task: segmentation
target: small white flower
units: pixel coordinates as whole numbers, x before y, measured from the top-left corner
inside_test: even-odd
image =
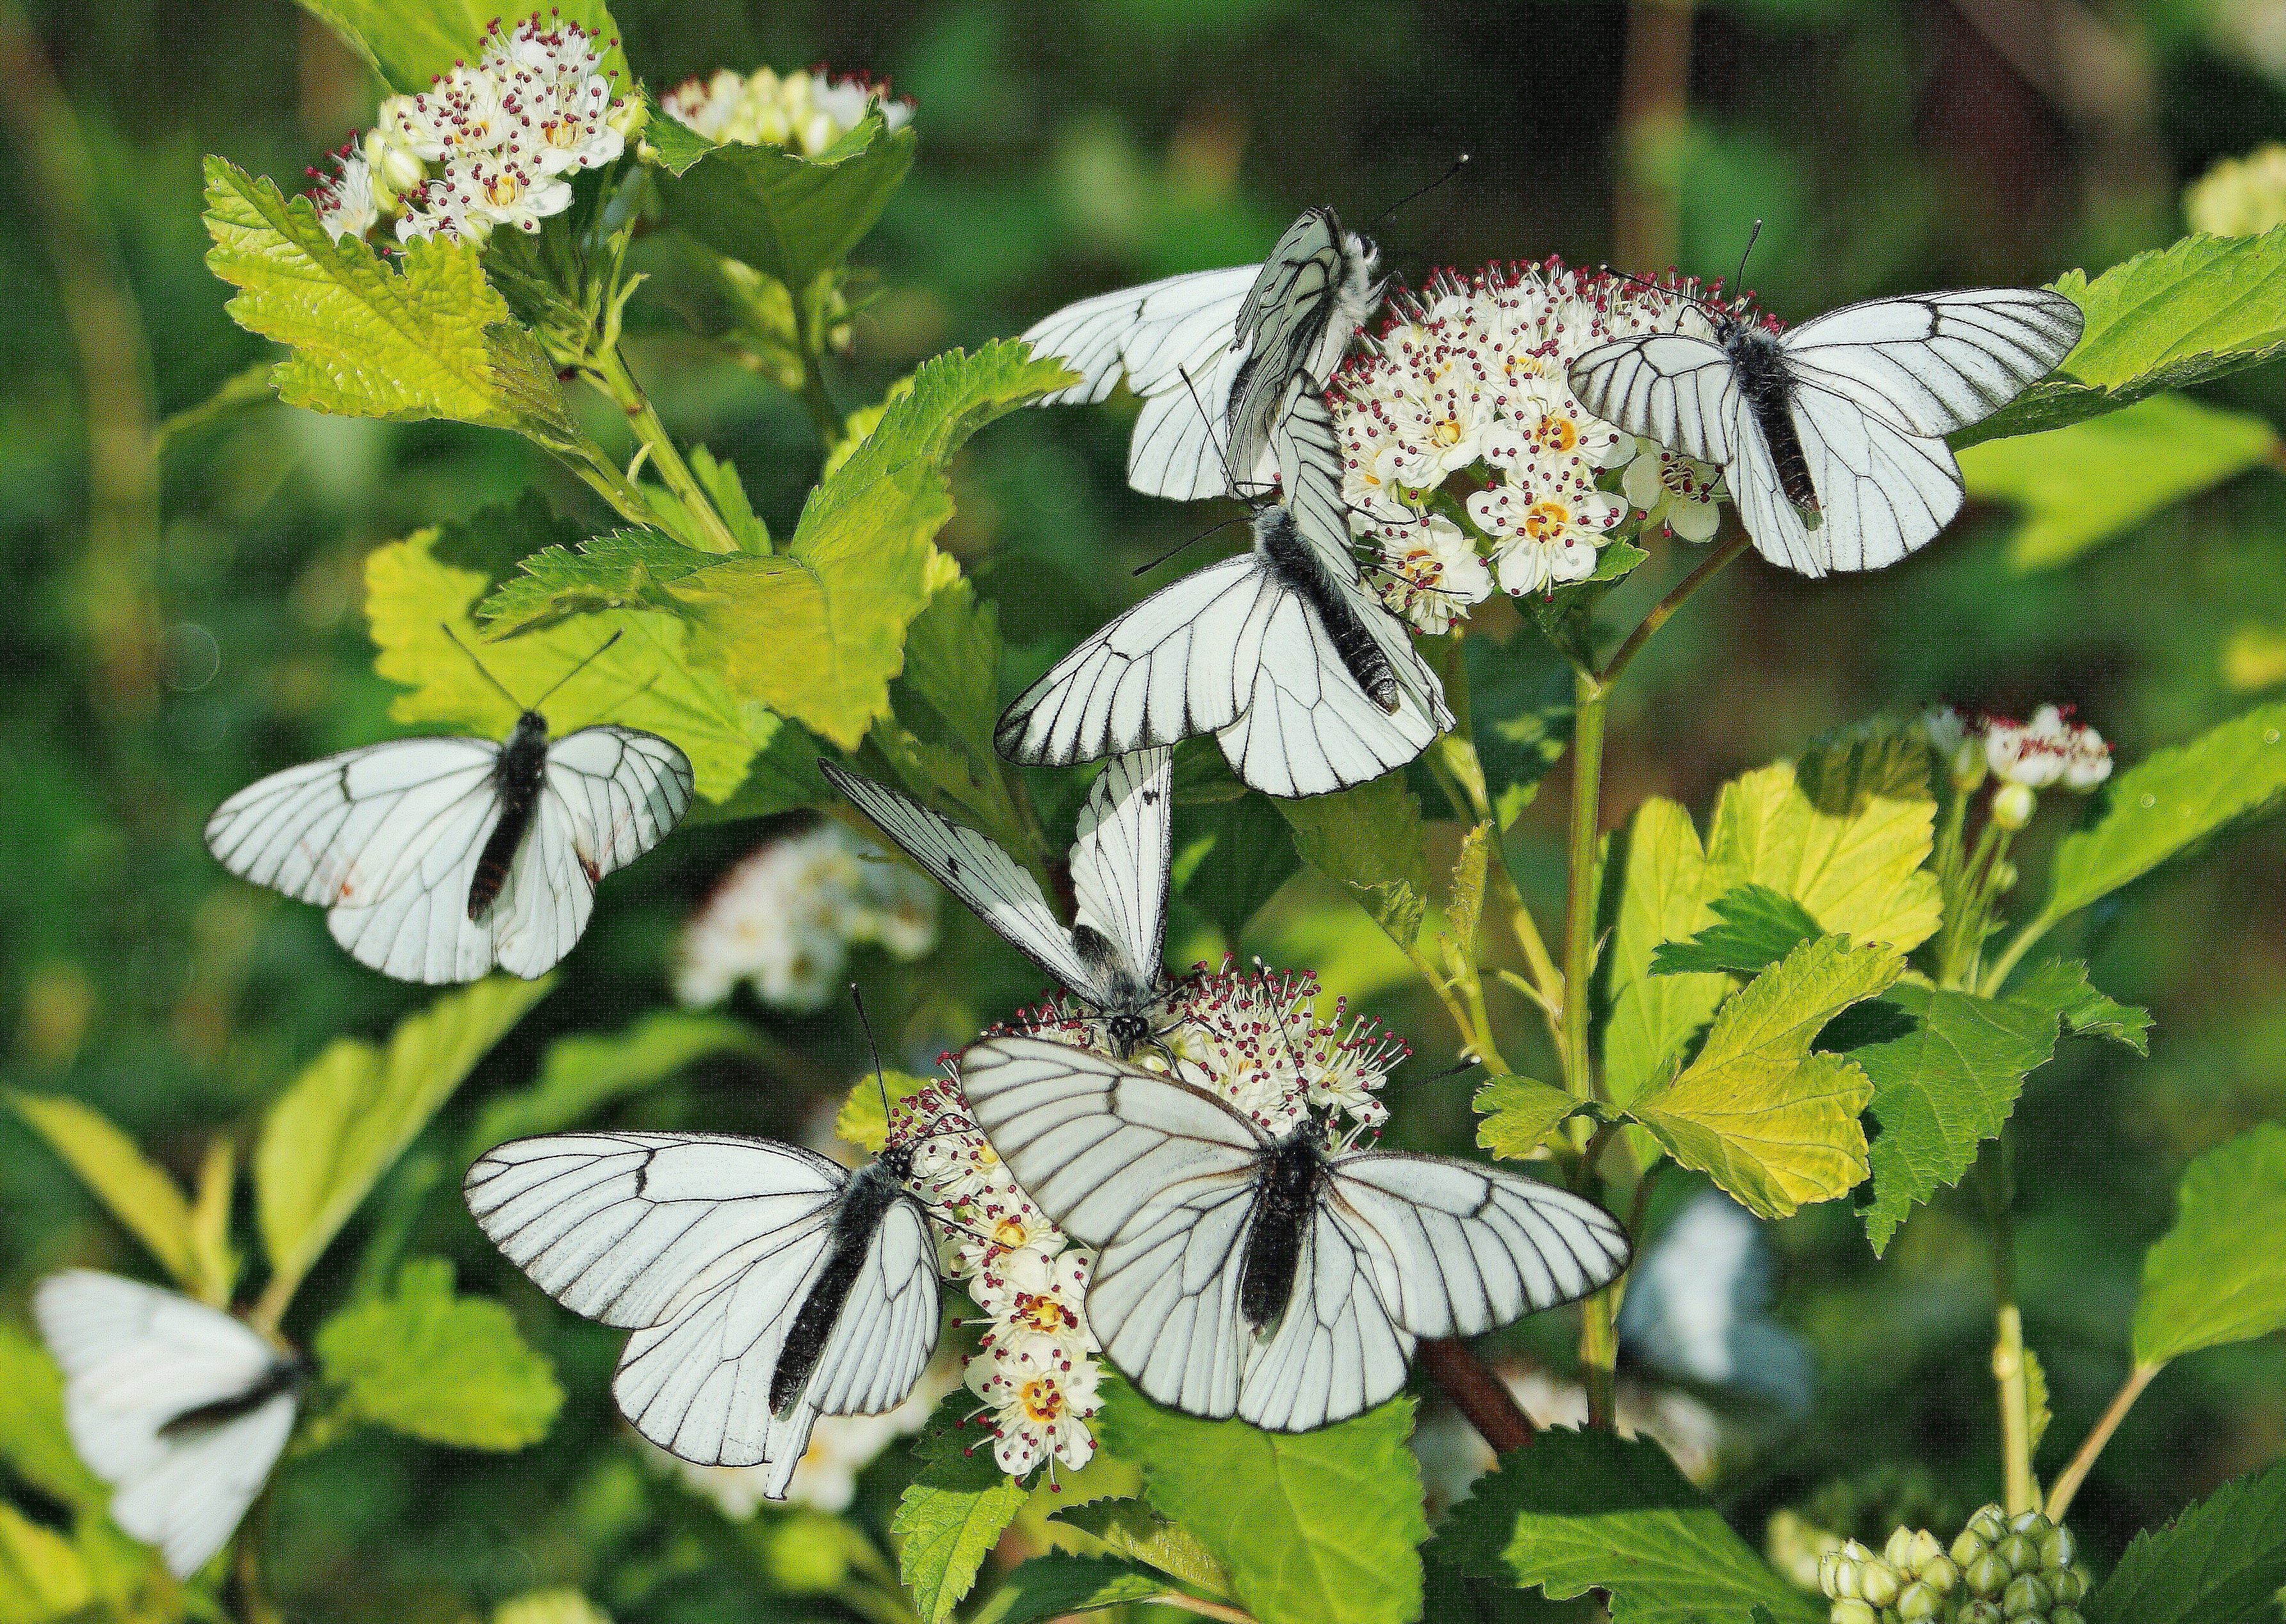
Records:
[[[968,1387],[989,1407],[997,1463],[1012,1477],[1025,1477],[1044,1461],[1075,1470],[1085,1465],[1094,1454],[1094,1439],[1085,1422],[1097,1407],[1100,1375],[1091,1360],[1073,1360],[1029,1346],[1009,1351],[1005,1355],[980,1356],[970,1362],[966,1377]]]
[[[1644,512],[1645,525],[1662,524],[1672,533],[1688,541],[1702,543],[1712,540],[1719,525],[1720,470],[1649,440],[1631,437],[1634,452],[1622,475],[1621,490],[1628,503]]]
[[[447,162],[438,183],[451,197],[453,212],[486,235],[494,227],[507,225],[531,234],[539,232],[542,219],[562,212],[572,201],[570,184],[528,167],[523,159],[495,152],[457,156]]]
[[[380,219],[370,167],[351,144],[331,155],[336,172],[330,177],[311,171],[318,179],[310,194],[321,225],[335,239],[346,236],[363,240]]]
[[[694,78],[669,92],[661,104],[667,114],[713,142],[789,146],[812,157],[824,151],[863,122],[869,107],[878,104],[887,128],[895,130],[910,121],[915,109],[911,100],[891,99],[885,89],[855,75],[834,79],[801,70],[782,76],[765,67],[746,77],[722,68],[703,82]]]
[[[1469,606],[1486,599],[1494,588],[1491,574],[1460,526],[1439,513],[1408,521],[1391,522],[1369,532],[1379,554],[1380,572],[1376,582],[1384,603],[1423,632],[1439,635],[1466,617]],[[1352,511],[1353,527],[1368,516]]]
[[[2037,710],[2028,723],[1995,716],[1987,721],[1984,738],[1985,757],[1993,774],[2004,782],[2036,790],[2060,783],[2083,792],[2103,782],[2110,773],[2109,747],[2095,729],[2069,721],[2061,707],[2046,704]]]
[[[1486,461],[1513,477],[1537,482],[1591,483],[1597,470],[1626,461],[1632,452],[1632,439],[1586,413],[1562,378],[1536,376],[1503,393],[1502,430],[1487,438]]]
[[[481,67],[457,66],[425,91],[414,95],[403,106],[394,108],[395,135],[413,154],[431,163],[461,154],[491,152],[508,143],[514,121],[501,106],[501,85],[493,74]]]
[[[1591,576],[1605,535],[1625,516],[1626,504],[1587,485],[1554,485],[1540,493],[1524,486],[1495,485],[1471,496],[1467,506],[1471,517],[1494,540],[1494,572],[1502,589],[1518,597]]]
[[[993,1320],[983,1343],[997,1359],[1026,1352],[1041,1360],[1074,1360],[1092,1352],[1096,1344],[1083,1316],[1086,1288],[1094,1256],[1084,1249],[1059,1250],[1052,1253],[1029,1247],[1000,1255],[968,1282],[970,1294]]]

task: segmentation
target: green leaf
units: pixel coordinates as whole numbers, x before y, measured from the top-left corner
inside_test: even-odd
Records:
[[[2259,1125],[2196,1158],[2185,1171],[2179,1189],[2177,1222],[2146,1254],[2132,1336],[2134,1356],[2143,1363],[2164,1361],[2195,1351],[2262,1336],[2286,1326],[2286,1248],[2278,1243],[2286,1228],[2286,1125],[2272,1123]]]
[[[2090,281],[2082,272],[2069,272],[2053,286],[2083,309],[2086,324],[2079,343],[2050,378],[2025,391],[2009,408],[1954,438],[1958,445],[2052,429],[2103,414],[2164,390],[2187,388],[2286,352],[2286,226],[2257,237],[2233,239],[2192,234],[2166,248],[2140,255]]]
[[[2155,753],[2111,781],[2099,814],[2061,844],[2052,867],[2052,894],[2041,918],[2050,922],[2062,919],[2234,825],[2269,811],[2286,792],[2286,701],[2259,706],[2212,729],[2187,745]],[[2286,228],[2271,234],[2286,242]]]
[[[367,557],[366,605],[380,674],[409,689],[392,702],[390,714],[403,723],[442,723],[501,738],[513,726],[516,710],[452,639],[477,650],[492,675],[518,697],[536,698],[615,635],[620,639],[548,699],[545,713],[556,735],[603,721],[643,729],[675,743],[691,761],[698,794],[723,813],[735,802],[742,815],[786,808],[751,805],[744,792],[761,773],[760,755],[785,730],[764,705],[736,698],[721,674],[698,661],[695,630],[672,612],[626,610],[585,615],[482,646],[471,613],[516,556],[566,532],[534,494],[513,508],[486,508],[460,526],[425,530],[375,550]],[[812,764],[806,769],[821,798],[826,792]],[[800,793],[804,786],[798,774],[781,793]]]
[[[563,1589],[532,1592],[499,1604],[492,1612],[493,1624],[611,1624],[610,1618],[578,1590]]]
[[[312,1345],[326,1384],[339,1390],[349,1415],[430,1442],[469,1449],[513,1452],[545,1437],[564,1398],[547,1360],[524,1343],[506,1307],[493,1300],[454,1296],[453,1265],[444,1259],[417,1258],[403,1265],[391,1292],[344,1307],[321,1326]]]
[[[1903,971],[1898,956],[1881,946],[1852,947],[1846,939],[1827,936],[1806,942],[1726,1003],[1718,1013],[1697,1058],[1676,1074],[1653,1084],[1628,1110],[1680,1164],[1708,1172],[1724,1189],[1762,1217],[1785,1217],[1800,1206],[1843,1194],[1867,1176],[1866,1144],[1859,1120],[1872,1087],[1859,1067],[1840,1056],[1810,1052],[1818,1032],[1842,1009],[1883,992]]]
[[[870,1072],[855,1083],[838,1111],[833,1126],[838,1139],[879,1155],[887,1146],[887,1116],[881,1095],[885,1087],[892,1104],[902,1102],[918,1092],[931,1085],[936,1079],[886,1068],[878,1076]]]
[[[0,1391],[8,1394],[8,1403],[0,1406],[0,1456],[16,1479],[82,1513],[101,1512],[112,1492],[84,1466],[72,1445],[65,1422],[60,1373],[44,1347],[14,1325],[0,1322]]]
[[[136,1236],[177,1283],[195,1291],[201,1284],[201,1271],[193,1242],[191,1210],[174,1178],[147,1159],[127,1135],[96,1109],[66,1097],[33,1095],[10,1091],[9,1099],[18,1114],[51,1147],[119,1222]]]
[[[846,258],[877,220],[912,162],[918,138],[910,123],[892,132],[876,110],[823,154],[812,158],[774,146],[739,144],[711,145],[668,119],[655,119],[649,142],[660,159],[659,187],[670,222],[717,252],[758,269],[797,291]]]
[[[1648,973],[1655,976],[1690,973],[1754,974],[1783,958],[1801,942],[1823,933],[1818,924],[1792,898],[1764,885],[1748,884],[1730,890],[1709,904],[1718,921],[1683,942],[1662,943],[1652,954]]]
[[[1023,343],[1009,340],[986,345],[972,356],[955,350],[934,359],[916,373],[911,391],[893,403],[857,451],[811,493],[788,550],[779,556],[729,559],[674,582],[667,590],[715,640],[732,691],[799,721],[845,750],[855,749],[874,721],[888,712],[888,682],[903,668],[905,632],[942,579],[932,539],[953,512],[945,465],[976,429],[1071,380],[1059,362],[1029,360]]]
[[[2055,1011],[2067,1031],[2118,1044],[2143,1056],[2148,1053],[2148,1035],[2153,1021],[2148,1010],[2118,1003],[2090,984],[2085,964],[2076,960],[2046,960],[2021,976],[2007,995],[2010,999]]]
[[[1935,933],[1940,919],[1939,881],[1922,867],[1932,848],[1935,803],[1929,790],[1927,749],[1916,739],[1893,733],[1839,743],[1748,774],[1724,786],[1716,802],[1707,844],[1708,863],[1724,872],[1724,889],[1750,882],[1770,887],[1794,900],[1827,932],[1907,952]]]
[[[1410,950],[1417,939],[1430,889],[1430,871],[1418,800],[1406,785],[1403,773],[1391,773],[1343,792],[1297,800],[1277,800],[1276,806],[1293,830],[1295,847],[1304,860],[1346,888],[1399,947]]]
[[[1614,540],[1600,548],[1596,568],[1589,576],[1526,599],[1525,607],[1552,644],[1575,666],[1595,666],[1593,618],[1595,608],[1612,587],[1647,559],[1649,553],[1624,540]]]
[[[1212,1598],[1227,1599],[1234,1594],[1228,1573],[1196,1537],[1180,1525],[1155,1514],[1144,1502],[1123,1498],[1070,1508],[1056,1514],[1050,1522],[1077,1529],[1103,1544],[1112,1554],[1148,1566],[1178,1580],[1189,1589]]]
[[[1639,806],[1621,845],[1617,910],[1605,960],[1611,979],[1611,1005],[1604,1038],[1606,1087],[1613,1101],[1623,1106],[1636,1098],[1713,1014],[1732,983],[1727,975],[1703,974],[1652,976],[1650,965],[1661,944],[1687,939],[1715,922],[1710,903],[1724,893],[1720,872],[1710,868],[1688,811],[1671,800],[1653,797]]]
[[[2110,1576],[2087,1600],[2085,1609],[2093,1624],[2251,1624],[2276,1618],[2276,1595],[2286,1583],[2286,1462],[2232,1481],[2171,1523],[2138,1534]]]
[[[506,17],[511,28],[519,12],[493,0],[298,0],[304,9],[328,24],[398,91],[414,92],[429,90],[432,79],[449,71],[458,62],[476,58],[487,26],[495,17]],[[619,43],[618,30],[602,0],[553,0],[549,11],[611,43],[603,67],[627,84],[633,80]]]
[[[999,707],[998,676],[1002,650],[997,605],[978,596],[974,583],[960,574],[957,560],[938,553],[926,605],[906,631],[903,670],[891,686],[891,713],[876,721],[869,737],[917,795],[946,807],[1013,852],[1028,850],[1031,838],[1029,820],[1012,792],[1008,770],[998,756],[992,737]]]
[[[577,542],[576,547],[549,546],[518,561],[517,574],[493,589],[475,612],[485,620],[486,635],[497,640],[551,625],[566,618],[615,610],[673,607],[666,585],[718,560],[718,556],[698,551],[659,530],[621,530]]]
[[[1497,1470],[1476,1480],[1470,1497],[1454,1508],[1439,1532],[1439,1545],[1464,1573],[1537,1587],[1557,1600],[1606,1590],[1612,1624],[1738,1624],[1756,1607],[1767,1608],[1778,1624],[1822,1624],[1825,1610],[1793,1589],[1755,1555],[1651,1439],[1624,1439],[1608,1431],[1550,1429],[1539,1433],[1530,1447],[1502,1457]]]
[[[899,1571],[922,1624],[942,1624],[974,1585],[980,1565],[1024,1506],[1029,1490],[1001,1470],[994,1458],[990,1433],[958,1424],[975,1401],[962,1391],[948,1397],[915,1446],[924,1462],[918,1476],[903,1492],[890,1526],[899,1542]]]
[[[1249,921],[1300,867],[1291,825],[1266,796],[1245,794],[1184,809],[1182,840],[1175,850],[1171,878],[1174,889],[1221,931],[1226,943],[1235,951]]]
[[[2209,491],[2264,463],[2279,447],[2277,433],[2259,418],[2205,406],[2179,395],[2162,393],[2109,414],[2053,430],[1971,446],[1958,460],[1970,495],[2007,502],[2020,510],[2009,540],[2011,561],[2021,570],[2061,565],[2166,508]]]
[[[241,327],[293,347],[272,374],[278,395],[287,403],[336,414],[400,420],[442,418],[523,431],[559,445],[578,435],[559,393],[531,376],[530,339],[513,326],[506,302],[485,281],[477,248],[437,239],[416,240],[392,264],[363,242],[329,237],[306,198],[286,199],[270,180],[253,177],[217,157],[206,164],[209,268],[240,290],[227,309]]]
[[[1501,1076],[1484,1082],[1474,1097],[1474,1108],[1483,1118],[1478,1129],[1478,1143],[1502,1159],[1525,1159],[1547,1140],[1557,1125],[1583,1108],[1583,1100],[1552,1084],[1518,1076]]]
[[[95,1598],[85,1563],[73,1545],[57,1532],[32,1522],[5,1502],[0,1502],[0,1624],[44,1624],[73,1615],[91,1605]]]
[[[1407,1447],[1414,1402],[1401,1397],[1350,1421],[1306,1434],[1272,1434],[1239,1422],[1208,1423],[1154,1407],[1123,1384],[1108,1382],[1096,1430],[1109,1451],[1144,1468],[1147,1499],[1155,1510],[1193,1533],[1228,1573],[1239,1603],[1262,1624],[1403,1624],[1420,1616],[1423,1570],[1416,1548],[1427,1536],[1418,1465]]]
[[[303,1277],[378,1179],[484,1056],[552,986],[552,977],[532,981],[496,975],[436,998],[398,1025],[385,1050],[354,1039],[336,1039],[307,1067],[264,1118],[254,1160],[259,1229],[275,1275],[290,1288]]]
[[[2026,1382],[2026,1404],[2029,1425],[2028,1458],[2036,1459],[2039,1446],[2053,1419],[2047,1381],[2043,1366],[2034,1352],[2027,1346],[2022,1354]]]
[[[1052,1552],[1029,1559],[1017,1566],[974,1617],[974,1624],[1046,1624],[1047,1620],[1165,1595],[1170,1588],[1163,1579],[1130,1563],[1115,1558]]]
[[[623,1030],[611,1035],[579,1034],[558,1039],[545,1052],[538,1079],[529,1089],[486,1101],[469,1137],[469,1159],[511,1139],[556,1131],[592,1121],[603,1108],[664,1083],[702,1059],[727,1053],[761,1060],[768,1052],[749,1027],[721,1015],[676,1010],[653,1010]]]

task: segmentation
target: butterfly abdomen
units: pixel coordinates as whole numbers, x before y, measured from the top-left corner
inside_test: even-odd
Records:
[[[1270,1169],[1262,1180],[1249,1224],[1240,1289],[1240,1313],[1257,1336],[1276,1322],[1290,1301],[1297,1273],[1302,1242],[1312,1216],[1323,1160],[1307,1129],[1281,1141],[1273,1153]]]
[[[1793,382],[1778,341],[1760,327],[1738,326],[1723,336],[1723,347],[1733,364],[1738,385],[1770,450],[1776,472],[1786,497],[1798,509],[1818,512],[1820,504],[1793,414]]]
[[[519,718],[516,727],[503,747],[495,771],[501,814],[479,856],[468,898],[467,913],[471,921],[481,919],[503,890],[510,866],[536,810],[546,769],[548,739],[547,723],[537,713],[527,712]]]
[[[278,1396],[298,1389],[307,1376],[307,1365],[299,1359],[280,1359],[242,1392],[188,1408],[156,1428],[157,1437],[171,1442],[181,1442],[201,1432],[250,1415]]]
[[[879,1162],[850,1177],[834,1216],[831,1249],[826,1263],[802,1303],[789,1330],[772,1376],[769,1399],[772,1413],[783,1415],[797,1398],[815,1368],[835,1323],[865,1265],[872,1240],[889,1208],[903,1196],[894,1171]]]
[[[1383,710],[1394,713],[1399,706],[1399,691],[1395,671],[1387,655],[1354,610],[1327,579],[1325,570],[1301,535],[1290,513],[1281,506],[1265,508],[1255,517],[1257,545],[1283,585],[1305,599],[1322,624],[1344,666],[1363,690]]]

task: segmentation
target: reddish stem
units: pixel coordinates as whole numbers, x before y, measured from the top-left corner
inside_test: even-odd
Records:
[[[1446,1338],[1421,1342],[1415,1359],[1499,1456],[1531,1445],[1536,1430],[1505,1386],[1462,1340]]]

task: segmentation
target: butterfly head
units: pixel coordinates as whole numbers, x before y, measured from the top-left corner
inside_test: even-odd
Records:
[[[916,1158],[918,1141],[909,1139],[902,1141],[892,1141],[886,1146],[879,1159],[879,1164],[901,1186],[910,1183]]]

